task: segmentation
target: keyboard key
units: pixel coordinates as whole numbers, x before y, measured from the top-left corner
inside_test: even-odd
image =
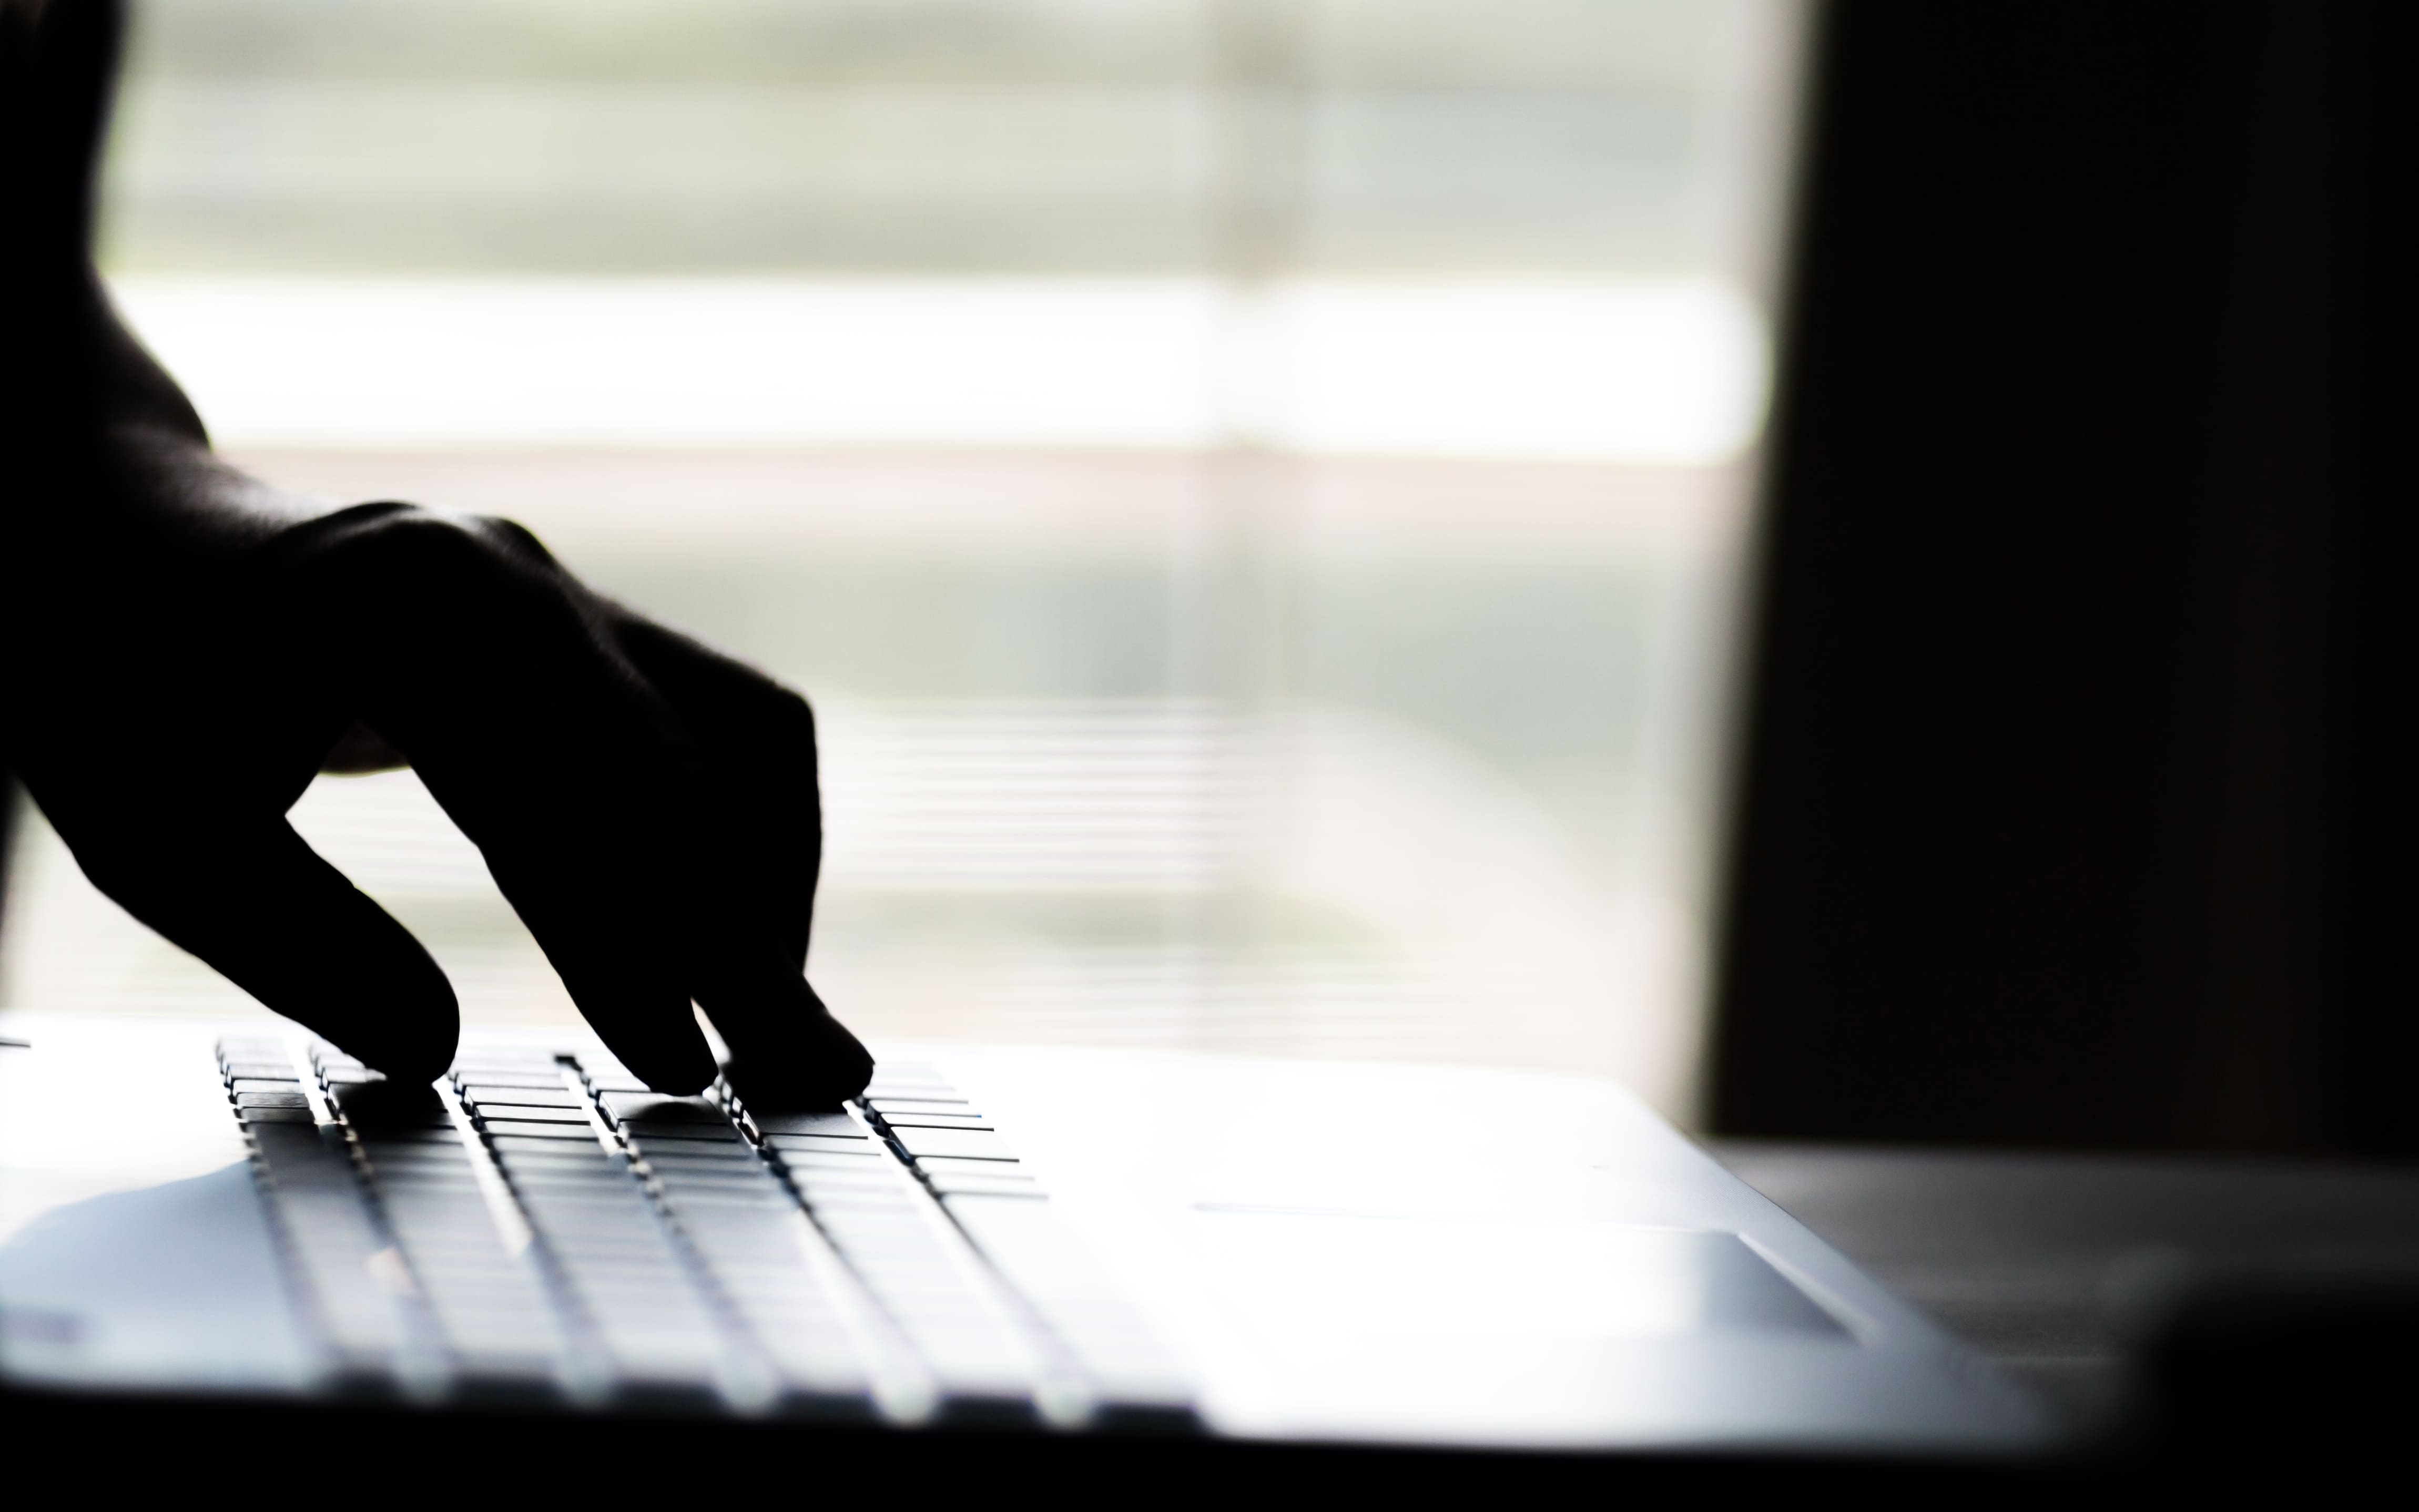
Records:
[[[362,1128],[443,1128],[453,1126],[448,1104],[430,1089],[380,1082],[332,1088],[330,1092],[331,1100],[345,1115],[347,1123]]]
[[[878,1082],[870,1085],[859,1100],[860,1106],[873,1106],[887,1102],[962,1103],[967,1101],[955,1089],[945,1085],[920,1085],[885,1084]]]
[[[646,1196],[625,1175],[618,1184],[628,1190],[612,1190],[561,1181],[513,1181],[513,1195],[519,1199],[522,1210],[563,1228],[563,1236],[604,1230],[606,1235],[632,1219],[630,1215],[646,1209]]]
[[[930,1129],[910,1127],[894,1129],[892,1138],[911,1155],[920,1159],[927,1156],[999,1161],[1012,1161],[1017,1157],[997,1133],[950,1129]]]
[[[871,1166],[843,1169],[789,1167],[785,1171],[789,1186],[811,1204],[833,1195],[864,1194],[901,1194],[910,1192],[914,1182],[909,1174],[893,1165],[886,1167]]]
[[[584,1107],[589,1106],[589,1099],[563,1087],[559,1083],[545,1087],[518,1087],[472,1082],[462,1087],[465,1096],[477,1105],[484,1106],[498,1104],[567,1107]]]
[[[733,1170],[719,1172],[675,1171],[655,1170],[651,1173],[656,1192],[668,1198],[674,1195],[703,1201],[742,1204],[770,1202],[786,1204],[792,1201],[786,1189],[767,1171]]]
[[[626,1157],[605,1157],[600,1148],[590,1153],[569,1144],[534,1142],[497,1152],[500,1165],[516,1180],[629,1179]]]
[[[575,1181],[578,1177],[629,1181],[629,1156],[609,1155],[593,1143],[584,1149],[564,1139],[509,1139],[490,1149],[506,1176],[540,1181]]]
[[[600,1173],[584,1178],[552,1174],[533,1175],[515,1172],[509,1181],[522,1206],[532,1212],[553,1214],[567,1220],[585,1221],[607,1209],[634,1211],[645,1207],[644,1195],[632,1179],[624,1173]]]
[[[436,1114],[393,1121],[362,1119],[340,1104],[337,1108],[347,1125],[362,1139],[399,1143],[455,1145],[461,1143],[462,1136],[457,1125],[450,1119]]]
[[[910,1211],[921,1206],[924,1200],[913,1190],[913,1183],[899,1177],[811,1172],[793,1174],[792,1186],[812,1209],[838,1202],[860,1206],[870,1203],[905,1204]]]
[[[408,1117],[387,1118],[361,1117],[357,1109],[338,1100],[333,1105],[347,1125],[361,1138],[423,1143],[435,1142],[459,1142],[465,1136],[460,1123],[443,1109],[423,1111]]]
[[[843,1113],[789,1113],[785,1114],[752,1115],[760,1131],[765,1135],[812,1136],[842,1139],[864,1140],[870,1138],[865,1128]]]
[[[501,1122],[513,1124],[533,1123],[556,1125],[573,1125],[585,1132],[593,1132],[593,1126],[586,1112],[578,1107],[527,1107],[482,1103],[477,1109],[482,1123],[491,1124]]]
[[[884,1118],[885,1127],[893,1130],[907,1128],[963,1128],[989,1131],[993,1126],[989,1120],[972,1115],[956,1118],[928,1114],[888,1115]]]
[[[897,1164],[886,1145],[871,1139],[841,1140],[811,1136],[769,1136],[763,1148],[784,1161],[810,1165],[828,1165],[853,1168],[872,1164],[887,1168]]]
[[[502,1145],[504,1141],[541,1140],[582,1143],[593,1146],[597,1142],[594,1129],[584,1122],[577,1123],[488,1118],[481,1121],[490,1138]]]
[[[670,1184],[658,1188],[669,1208],[680,1215],[685,1229],[694,1241],[703,1245],[716,1231],[715,1225],[736,1226],[783,1223],[799,1214],[792,1195],[780,1189],[742,1191],[723,1184]]]
[[[862,1136],[841,1138],[816,1135],[767,1134],[765,1145],[785,1153],[820,1153],[850,1158],[880,1158],[880,1153],[871,1140]]]
[[[467,1162],[458,1167],[417,1166],[372,1162],[366,1169],[377,1189],[392,1196],[432,1197],[449,1194],[476,1198],[485,1190]]]
[[[721,1213],[786,1212],[793,1205],[788,1194],[769,1179],[685,1176],[667,1178],[658,1176],[657,1188],[669,1204],[677,1209]]]
[[[223,1067],[223,1075],[227,1080],[254,1079],[284,1082],[298,1082],[300,1077],[294,1064],[288,1061],[265,1059],[257,1061],[226,1062]]]
[[[623,1122],[643,1120],[647,1122],[701,1123],[728,1127],[728,1120],[722,1110],[703,1099],[673,1097],[649,1093],[639,1094],[608,1091],[598,1099],[612,1117]]]
[[[355,1128],[353,1132],[366,1151],[394,1154],[415,1152],[437,1153],[464,1150],[465,1142],[459,1132],[452,1127],[403,1130]]]
[[[364,1149],[362,1153],[365,1164],[380,1181],[434,1182],[471,1177],[475,1171],[468,1150],[458,1146],[449,1149],[429,1147]]]
[[[737,1191],[778,1195],[783,1189],[771,1168],[760,1162],[734,1162],[717,1165],[698,1163],[651,1164],[646,1168],[659,1186],[674,1186],[696,1191]]]
[[[757,1148],[728,1128],[714,1130],[701,1125],[644,1123],[621,1125],[619,1131],[624,1140],[645,1151],[674,1157],[698,1160],[757,1159]]]
[[[691,1143],[686,1146],[651,1144],[642,1147],[639,1153],[656,1173],[733,1173],[747,1175],[763,1168],[763,1162],[752,1148],[744,1145],[716,1146]]]
[[[380,1192],[406,1194],[476,1193],[480,1190],[477,1175],[467,1159],[448,1165],[430,1162],[402,1162],[372,1160],[365,1161],[365,1168],[374,1186]]]
[[[963,1099],[915,1099],[878,1097],[867,1097],[866,1102],[871,1107],[887,1117],[899,1114],[926,1114],[966,1115],[972,1112],[971,1106]]]
[[[313,1124],[316,1116],[306,1107],[244,1107],[238,1110],[239,1116],[246,1124]]]
[[[929,1184],[934,1193],[945,1198],[958,1196],[996,1196],[1041,1199],[1046,1197],[1040,1184],[1029,1178],[944,1175],[932,1178]]]
[[[626,1159],[617,1147],[600,1139],[593,1128],[571,1124],[487,1120],[482,1125],[486,1134],[485,1143],[501,1160],[507,1157],[562,1160],[591,1164],[609,1159]]]
[[[1028,1173],[1020,1162],[969,1159],[937,1156],[920,1157],[916,1164],[916,1169],[928,1176],[949,1174],[993,1177]]]
[[[485,1189],[475,1174],[466,1168],[457,1169],[420,1168],[374,1164],[370,1168],[370,1176],[380,1191],[391,1196],[423,1196],[445,1194],[482,1198]]]
[[[633,1174],[625,1161],[593,1160],[584,1162],[539,1157],[525,1158],[517,1155],[499,1162],[515,1185],[549,1185],[562,1189],[578,1184],[602,1184],[616,1190],[633,1189]]]
[[[736,1130],[726,1124],[718,1128],[686,1123],[667,1124],[646,1123],[624,1125],[624,1132],[630,1137],[651,1146],[658,1146],[668,1142],[689,1147],[728,1145],[745,1146]]]
[[[307,1108],[310,1103],[300,1090],[266,1092],[239,1092],[236,1095],[237,1107],[243,1108],[286,1107],[297,1108]]]
[[[637,1209],[648,1207],[645,1191],[628,1172],[600,1169],[590,1173],[508,1171],[513,1187],[521,1197],[524,1206],[577,1217],[604,1206]]]

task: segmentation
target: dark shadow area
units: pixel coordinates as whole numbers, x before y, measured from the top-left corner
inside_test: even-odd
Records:
[[[2160,1487],[2231,1504],[2263,1504],[2271,1493],[2344,1483],[2358,1470],[2383,1471],[2419,1398],[2404,1367],[2419,1328],[2419,1173],[2345,1164],[1972,1152],[1726,1142],[1715,1152],[1731,1169],[1799,1218],[1873,1276],[2055,1405],[2096,1449],[2095,1495]]]
[[[2165,1293],[2197,1272],[2222,1274],[2261,1264],[2384,1264],[2419,1258],[2419,1174],[2336,1164],[1956,1152],[1727,1142],[1715,1150],[1727,1167],[1810,1226],[1898,1295],[1922,1308],[1970,1345],[2055,1398],[2077,1420],[2100,1423],[2121,1405],[2127,1354],[2165,1305]]]
[[[2072,1468],[1918,1458],[1885,1461],[1829,1456],[1731,1456],[1688,1452],[1624,1455],[1502,1452],[1174,1437],[1148,1433],[1072,1435],[946,1428],[910,1433],[762,1419],[671,1417],[628,1413],[584,1414],[421,1412],[400,1419],[391,1411],[237,1398],[109,1398],[0,1391],[0,1413],[23,1431],[81,1437],[102,1431],[155,1446],[160,1456],[221,1455],[229,1442],[293,1442],[343,1465],[391,1461],[402,1423],[416,1459],[432,1466],[474,1468],[484,1488],[558,1485],[562,1466],[611,1465],[617,1493],[690,1495],[702,1474],[741,1496],[774,1494],[809,1485],[818,1496],[935,1497],[997,1498],[1003,1488],[1045,1488],[1051,1496],[1132,1499],[1139,1489],[1183,1502],[1314,1496],[1499,1499],[1522,1494],[1716,1495],[1742,1500],[1811,1495],[1876,1508],[2035,1506],[2092,1494],[2097,1483]],[[678,1453],[632,1453],[667,1433],[677,1434]],[[162,1487],[187,1471],[158,1473]]]
[[[1939,1321],[2101,1432],[2139,1492],[2255,1505],[2386,1470],[2415,1396],[2399,1364],[2419,1333],[2419,1176],[2397,1168],[2419,1145],[2419,1014],[2414,1007],[2419,557],[2410,425],[2417,18],[2392,5],[1930,5],[1850,0],[1828,8],[1818,45],[1767,473],[1709,1062],[1710,1121],[1728,1144],[1731,1167]]]
[[[2410,439],[2414,17],[2397,6],[1858,4],[1833,7],[1821,42],[1768,469],[1759,607],[1719,960],[1710,1121],[1733,1137],[2399,1158],[2419,1136],[2413,1001],[2413,461]]]

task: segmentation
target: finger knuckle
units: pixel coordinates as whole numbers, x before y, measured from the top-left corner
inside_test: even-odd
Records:
[[[809,761],[813,758],[818,740],[815,715],[807,698],[787,687],[770,683],[764,711],[764,722],[775,747],[794,755],[803,754]]]
[[[462,517],[408,503],[379,506],[374,513],[363,513],[334,537],[327,554],[336,564],[373,575],[384,573],[456,573],[478,570],[493,554],[493,547]]]
[[[312,577],[320,589],[354,610],[405,612],[433,604],[498,605],[523,601],[545,578],[526,553],[532,549],[544,559],[532,536],[504,521],[397,504],[363,510],[330,535],[314,558]],[[515,543],[510,532],[516,532],[528,546]]]
[[[775,685],[773,704],[776,719],[784,726],[802,734],[809,740],[814,737],[816,722],[811,705],[804,695],[790,688]]]
[[[535,564],[553,566],[555,561],[548,550],[532,531],[518,522],[506,517],[482,514],[462,516],[468,526],[497,548],[512,556]]]

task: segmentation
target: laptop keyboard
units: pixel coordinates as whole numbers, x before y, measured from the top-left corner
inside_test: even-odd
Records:
[[[862,1100],[842,1112],[754,1116],[724,1084],[695,1099],[657,1096],[609,1060],[513,1049],[468,1048],[446,1081],[430,1090],[392,1085],[331,1046],[261,1037],[223,1040],[219,1066],[248,1139],[289,1273],[341,1388],[419,1398],[737,1409],[881,1419],[1183,1427],[1193,1422],[1183,1374],[1097,1268],[1033,1176],[985,1117],[930,1067],[884,1065]]]

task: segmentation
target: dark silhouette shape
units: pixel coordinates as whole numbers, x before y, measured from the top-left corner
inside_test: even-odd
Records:
[[[2419,334],[2413,205],[2419,12],[2391,5],[1841,2],[1820,40],[1768,460],[1753,674],[1730,859],[1709,1084],[1716,1128],[1758,1137],[2406,1157],[2419,1150],[2419,563],[2411,374]]]
[[[690,1002],[704,1008],[732,1051],[732,1074],[757,1105],[829,1104],[863,1089],[871,1062],[802,979],[821,841],[812,715],[804,700],[761,675],[587,589],[516,524],[385,502],[337,509],[279,494],[220,461],[186,397],[116,316],[90,257],[96,177],[123,23],[118,0],[0,2],[0,604],[10,656],[0,673],[0,748],[96,886],[256,997],[401,1081],[427,1081],[450,1063],[458,1032],[455,994],[419,942],[301,842],[283,816],[317,771],[409,763],[473,842],[593,1027],[631,1070],[670,1093],[697,1092],[717,1070]]]

